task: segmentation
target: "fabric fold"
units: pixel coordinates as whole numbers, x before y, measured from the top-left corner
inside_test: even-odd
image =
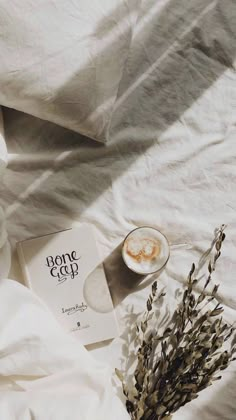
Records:
[[[0,285],[0,331],[0,378],[4,376],[5,382],[1,382],[0,395],[0,417],[6,420],[34,418],[36,420],[45,420],[55,418],[63,420],[67,418],[71,420],[102,420],[110,418],[114,420],[128,420],[128,414],[118,398],[113,392],[111,381],[111,369],[104,364],[95,360],[81,344],[73,337],[65,333],[42,302],[27,288],[12,280],[1,280]]]
[[[8,276],[10,268],[11,261],[11,257],[10,246],[7,237],[6,222],[5,213],[2,207],[0,205],[0,278]],[[1,182],[6,166],[7,166],[8,156],[4,132],[4,123],[2,109],[0,105],[0,182]]]

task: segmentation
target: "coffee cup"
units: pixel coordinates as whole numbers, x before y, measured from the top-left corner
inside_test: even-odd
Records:
[[[142,226],[131,231],[124,240],[122,248],[122,255],[124,262],[129,269],[138,274],[145,275],[154,273],[162,269],[168,261],[170,253],[169,243],[165,235],[155,228],[147,226]]]

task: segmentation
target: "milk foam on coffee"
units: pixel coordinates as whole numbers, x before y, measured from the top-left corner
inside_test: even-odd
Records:
[[[142,227],[132,231],[126,238],[124,243],[122,252],[123,258],[127,266],[132,270],[138,273],[142,274],[146,274],[151,273],[157,271],[163,267],[167,260],[169,256],[169,247],[168,242],[164,235],[156,229],[149,227]]]

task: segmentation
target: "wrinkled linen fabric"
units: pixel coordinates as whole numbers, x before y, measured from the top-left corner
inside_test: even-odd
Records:
[[[11,262],[11,255],[10,246],[8,240],[6,226],[5,215],[2,207],[0,205],[0,278],[8,275],[9,270]],[[4,175],[4,171],[7,164],[7,150],[5,140],[3,119],[2,110],[0,106],[0,183]]]
[[[105,147],[55,125],[9,109],[4,110],[5,133],[9,152],[9,164],[0,187],[0,204],[4,209],[13,255],[10,277],[22,281],[14,250],[16,241],[70,227],[82,222],[93,223],[96,229],[99,247],[103,256],[106,273],[120,323],[121,337],[110,343],[90,346],[90,350],[96,358],[114,367],[125,366],[124,360],[129,352],[130,328],[135,325],[136,317],[144,308],[151,280],[158,278],[159,290],[165,289],[166,297],[160,311],[168,314],[175,306],[193,260],[200,271],[204,269],[202,255],[210,246],[215,228],[223,223],[227,224],[227,236],[214,278],[214,283],[220,284],[219,297],[225,308],[224,318],[233,324],[236,319],[235,260],[236,238],[236,129],[235,108],[236,104],[235,41],[235,2],[228,0],[221,2],[200,0],[189,2],[183,0],[157,1],[143,1],[119,90],[110,128],[110,141]],[[120,244],[127,233],[135,227],[147,224],[159,228],[169,239],[171,251],[170,259],[163,273],[141,282],[125,268],[120,257]],[[201,393],[198,399],[180,409],[173,417],[177,420],[235,420],[236,367],[233,363],[223,374],[223,379]]]
[[[86,0],[73,1],[69,0],[47,0],[35,2],[31,0],[13,1],[0,0],[0,87],[0,104],[22,111],[53,122],[74,130],[99,141],[105,142],[110,121],[112,108],[117,95],[118,88],[132,37],[132,29],[137,16],[139,0],[93,0],[91,4]]]
[[[2,108],[0,106],[0,176],[6,166],[7,162],[7,150],[5,141],[4,130],[4,125],[2,112]]]
[[[110,369],[100,362],[96,361],[78,341],[62,331],[52,315],[44,305],[25,287],[12,280],[0,280],[0,302],[1,306],[0,323],[1,328],[0,347],[1,356],[0,361],[0,413],[2,420],[15,419],[19,420],[36,419],[48,420],[52,419],[65,420],[103,420],[108,418],[119,420],[128,420],[129,416],[119,400],[112,391]]]

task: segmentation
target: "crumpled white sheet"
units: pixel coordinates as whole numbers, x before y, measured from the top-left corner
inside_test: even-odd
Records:
[[[109,367],[95,360],[79,342],[61,329],[50,312],[27,288],[12,280],[1,280],[0,285],[0,390],[0,418],[6,420],[50,420],[54,419],[61,420],[102,420],[106,419],[123,420],[130,418],[117,396],[113,392],[111,384],[111,372]]]
[[[127,355],[126,347],[129,329],[135,322],[135,314],[144,309],[147,295],[146,282],[139,284],[123,267],[118,246],[131,228],[145,224],[153,225],[166,233],[171,245],[171,255],[167,267],[158,278],[159,288],[166,287],[166,307],[173,305],[193,261],[198,262],[201,255],[209,247],[215,228],[222,223],[227,223],[227,236],[214,279],[215,283],[220,283],[219,296],[226,309],[225,317],[230,323],[236,320],[236,293],[235,288],[236,250],[236,126],[235,113],[236,95],[235,50],[235,2],[231,0],[222,2],[201,0],[187,2],[183,0],[166,1],[146,0],[142,3],[150,6],[143,8],[135,33],[123,80],[120,85],[119,97],[111,129],[111,142],[105,147],[47,122],[8,109],[4,110],[5,130],[9,153],[9,163],[0,186],[0,204],[5,210],[8,234],[11,241],[13,256],[10,277],[21,280],[17,259],[14,253],[16,241],[70,227],[82,222],[92,223],[96,227],[99,246],[105,261],[106,270],[122,331],[121,338],[109,343],[89,347],[96,358],[118,367]],[[223,379],[200,394],[199,398],[186,406],[174,415],[174,420],[235,420],[236,404],[236,364],[223,372]]]

